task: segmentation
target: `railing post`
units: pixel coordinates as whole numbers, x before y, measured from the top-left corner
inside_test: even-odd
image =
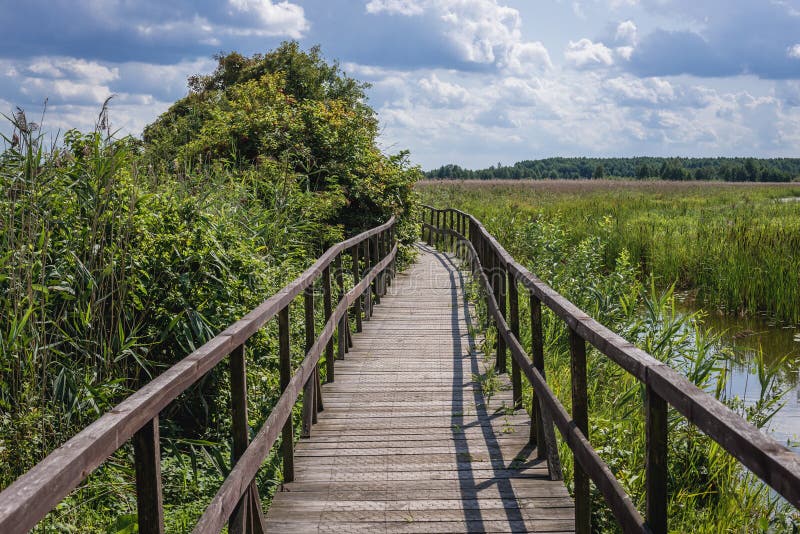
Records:
[[[427,208],[423,206],[421,209],[421,215],[420,219],[421,223],[420,227],[421,231],[420,238],[422,242],[427,242],[426,235],[426,218]]]
[[[553,480],[563,480],[563,475],[555,437],[552,416],[548,411],[542,408],[542,402],[538,398],[534,389],[532,396],[532,421],[530,439],[536,443],[537,449],[537,458],[547,458],[549,478]],[[544,341],[542,323],[542,314],[541,301],[531,292],[529,296],[529,303],[531,318],[531,352],[533,365],[542,377],[546,379],[544,360]]]
[[[647,384],[645,394],[647,455],[646,466],[646,520],[653,534],[666,534],[668,523],[667,509],[668,499],[667,487],[668,475],[667,459],[668,449],[668,433],[667,402],[653,390],[651,386]]]
[[[476,257],[472,258],[471,266],[472,268],[472,274],[476,275],[477,263],[479,259],[479,249],[476,232],[474,230],[474,224],[471,218],[469,224],[470,229],[468,238],[473,247],[475,251]]]
[[[379,237],[380,236],[376,235],[372,238],[373,242],[371,246],[372,261],[372,265],[377,265],[380,260],[380,248]],[[378,274],[373,280],[372,284],[374,295],[374,304],[380,304],[380,275]]]
[[[441,229],[441,222],[440,224],[441,217],[441,213],[438,209],[435,211],[436,219],[435,229],[439,230]],[[440,232],[436,232],[434,240],[435,242],[435,248],[439,248],[441,241],[441,236]]]
[[[466,235],[464,221],[464,216],[460,211],[457,215],[457,221],[458,231],[462,237],[466,238]],[[463,247],[463,242],[460,241],[459,244],[460,245],[459,249],[462,256],[466,254],[466,253]]]
[[[337,355],[338,359],[344,359],[344,356],[347,349],[346,329],[349,328],[349,324],[347,320],[347,314],[345,313],[339,321],[337,328]],[[338,297],[337,302],[340,302],[344,294],[344,286],[342,264],[341,255],[337,255],[335,261],[336,280],[338,288]]]
[[[428,218],[428,211],[429,211],[426,207],[422,207],[421,218],[421,237],[423,242],[429,243],[429,238],[430,232],[427,228]]]
[[[323,295],[323,309],[325,322],[328,322],[332,314],[332,304],[330,267],[329,265],[324,268],[322,273]],[[326,373],[328,382],[333,382],[335,378],[335,366],[334,357],[333,340],[332,338],[327,341],[325,352],[326,358]]]
[[[360,247],[358,243],[351,248],[352,268],[352,274],[355,286],[360,282],[360,264],[359,253]],[[361,332],[363,327],[362,322],[362,313],[364,302],[363,295],[360,295],[356,298],[354,306],[356,322],[356,332]]]
[[[572,406],[572,414],[573,420],[578,429],[589,439],[588,420],[587,376],[586,357],[586,345],[584,340],[570,327],[569,332],[569,340],[571,360]],[[591,526],[590,487],[590,480],[587,474],[581,467],[576,458],[574,462],[575,519],[576,532],[589,534]]]
[[[382,249],[381,260],[388,256],[391,250],[390,236],[388,230],[381,231],[381,237]],[[388,286],[390,263],[381,271],[381,288],[382,296],[386,295],[388,290]]]
[[[497,280],[497,290],[496,297],[500,314],[505,319],[507,306],[506,299],[506,287],[507,275],[503,261],[497,254],[495,254],[496,262],[495,270],[498,272],[494,275]],[[504,337],[498,333],[497,358],[499,372],[503,373],[507,372],[507,359],[506,342]]]
[[[394,247],[395,243],[395,228],[393,223],[388,232],[388,240],[387,253],[391,253]],[[396,258],[393,258],[390,263],[389,268],[389,275],[387,279],[387,287],[391,287],[392,285],[395,274],[395,268]]]
[[[426,211],[422,214],[422,219],[425,224],[430,225],[433,220],[433,212],[427,208],[422,208]],[[431,241],[433,234],[429,226],[428,225],[428,237],[429,238],[424,241],[430,245]]]
[[[278,313],[279,335],[279,356],[280,388],[282,393],[287,388],[291,379],[291,366],[290,347],[289,324],[289,306],[288,304]],[[284,425],[282,431],[281,454],[282,452],[284,482],[292,482],[294,478],[293,447],[293,425],[291,412],[288,419]]]
[[[371,284],[365,289],[364,296],[364,320],[367,321],[371,320],[372,304],[372,299]],[[364,249],[365,273],[369,273],[371,270],[371,240],[368,238],[363,241]]]
[[[497,255],[494,250],[488,247],[488,274],[491,288],[501,316],[505,316],[505,303],[504,276],[503,271],[500,265],[500,259]],[[500,325],[496,322],[497,337],[496,342],[496,357],[495,368],[498,373],[506,373],[505,342],[504,338],[500,332]]]
[[[448,229],[452,232],[454,229],[454,213],[451,208],[448,212],[448,220],[449,218]],[[449,246],[452,252],[453,248],[454,250],[455,239],[452,233],[448,233],[449,241]]]
[[[247,407],[247,394],[245,345],[243,344],[231,351],[229,358],[229,365],[231,385],[231,408],[233,444],[232,451],[232,465],[236,464],[247,448],[249,443],[249,433]],[[248,489],[241,498],[229,520],[229,534],[242,534],[254,532],[264,532],[264,521],[257,486],[253,480]]]
[[[316,409],[315,391],[316,381],[313,373],[304,384],[303,393],[301,438],[309,438],[311,434],[311,429]],[[305,355],[310,350],[315,341],[314,307],[313,294],[313,284],[304,290],[304,308],[305,330]]]
[[[133,436],[137,497],[137,508],[139,532],[143,534],[164,534],[163,498],[162,493],[159,420],[158,415],[148,422]]]
[[[512,273],[508,271],[508,286],[509,308],[510,329],[515,338],[519,340],[520,333],[518,288],[516,279]],[[512,374],[512,395],[514,408],[518,409],[522,407],[522,384],[520,366],[512,354],[511,360]]]
[[[375,246],[374,253],[374,264],[377,265],[382,258],[382,237],[380,232],[374,236],[374,242]],[[374,279],[373,284],[375,295],[375,300],[376,304],[380,304],[380,297],[382,296],[381,289],[381,272],[379,271]]]
[[[378,252],[376,260],[376,263],[382,261],[386,254],[386,235],[382,230],[376,237],[378,244]],[[385,294],[385,269],[382,269],[376,278],[379,293],[382,298]]]

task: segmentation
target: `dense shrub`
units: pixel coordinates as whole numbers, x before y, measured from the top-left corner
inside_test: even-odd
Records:
[[[5,487],[77,431],[280,289],[313,261],[324,247],[397,214],[401,221],[400,238],[413,239],[414,183],[421,173],[409,164],[406,153],[387,157],[376,147],[377,122],[363,95],[363,85],[343,75],[335,64],[327,65],[316,48],[306,53],[290,42],[272,53],[247,59],[237,54],[221,55],[216,73],[190,79],[191,92],[145,130],[144,140],[115,139],[107,129],[107,107],[93,133],[70,131],[53,147],[44,146],[44,137],[21,110],[12,117],[14,131],[0,154],[0,388],[0,487]],[[230,465],[227,372],[221,365],[161,414],[168,531],[188,531]],[[135,516],[130,449],[124,447],[38,527],[43,531],[131,531]],[[248,344],[252,423],[260,426],[278,397],[274,325],[269,325]],[[259,478],[266,499],[280,478],[278,465],[270,459]],[[301,321],[293,314],[293,347],[303,347]]]

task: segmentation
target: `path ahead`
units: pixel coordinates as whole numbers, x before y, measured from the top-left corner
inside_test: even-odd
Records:
[[[267,514],[267,530],[274,532],[566,532],[574,531],[574,505],[562,481],[548,481],[546,465],[528,445],[529,419],[524,410],[513,411],[507,377],[491,378],[492,361],[485,361],[470,333],[470,314],[462,290],[463,278],[449,256],[423,246],[418,262],[404,273],[400,273],[361,333],[354,335],[354,346],[336,368],[336,382],[323,386],[324,409],[312,431],[312,437],[298,443],[295,454],[295,481],[276,494]]]

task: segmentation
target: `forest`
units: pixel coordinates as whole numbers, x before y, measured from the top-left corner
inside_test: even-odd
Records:
[[[600,158],[577,157],[573,158],[556,157],[536,160],[524,160],[509,166],[499,163],[488,168],[471,170],[453,164],[445,165],[425,173],[427,179],[475,179],[479,180],[498,179],[587,179],[620,178],[626,179],[684,181],[692,180],[703,181],[713,180],[732,182],[791,182],[800,178],[800,158],[775,158],[767,159],[745,158],[669,158],[656,157]]]

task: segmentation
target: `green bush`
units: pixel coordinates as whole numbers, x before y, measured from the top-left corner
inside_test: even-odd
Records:
[[[408,244],[416,235],[413,217],[416,201],[413,184],[421,174],[404,153],[387,157],[377,149],[377,122],[363,95],[363,86],[324,61],[317,49],[303,53],[294,42],[268,54],[247,59],[235,53],[220,57],[216,73],[190,79],[192,92],[145,130],[144,140],[116,139],[106,129],[108,109],[104,106],[96,131],[85,134],[71,129],[55,147],[45,148],[41,132],[20,111],[12,117],[14,132],[0,154],[0,391],[0,487],[4,487],[91,421],[279,290],[313,262],[326,246],[397,215],[400,221],[399,236]],[[230,467],[228,369],[220,365],[161,414],[165,502],[169,531],[188,531]],[[38,527],[42,532],[130,531],[135,507],[131,449],[126,444]],[[261,425],[278,397],[275,325],[269,324],[248,343],[251,424]],[[257,479],[266,500],[281,477],[279,463],[270,457]],[[293,360],[302,358],[302,313],[292,312]]]

